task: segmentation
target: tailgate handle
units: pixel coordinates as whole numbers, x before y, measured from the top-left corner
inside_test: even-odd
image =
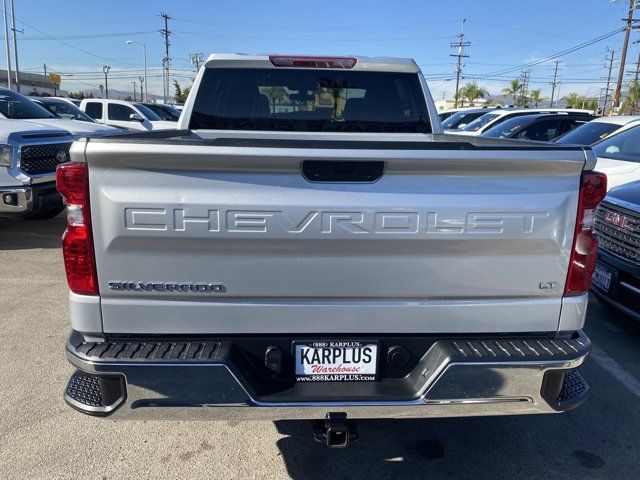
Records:
[[[368,183],[377,181],[383,175],[385,163],[382,161],[343,161],[307,160],[302,162],[301,169],[303,175],[309,182],[321,182]]]

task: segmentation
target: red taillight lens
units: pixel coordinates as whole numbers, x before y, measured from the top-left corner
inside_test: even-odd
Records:
[[[270,55],[269,59],[272,64],[277,67],[320,68],[336,68],[349,69],[354,67],[357,62],[357,58],[353,57],[333,57],[311,56],[294,56]]]
[[[62,238],[63,255],[69,288],[75,293],[87,295],[95,295],[99,292],[98,287],[90,219],[88,188],[88,172],[86,163],[67,163],[57,166],[57,188],[67,203],[67,227]]]
[[[573,247],[570,259],[564,295],[581,295],[589,290],[597,256],[598,243],[593,231],[595,224],[595,210],[598,205],[605,197],[607,188],[607,179],[604,173],[589,171],[582,174],[578,205],[578,209]]]

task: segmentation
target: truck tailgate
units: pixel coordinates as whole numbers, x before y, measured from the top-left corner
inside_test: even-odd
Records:
[[[467,333],[557,331],[576,218],[579,180],[585,155],[580,149],[529,147],[478,147],[448,142],[381,142],[353,148],[344,143],[280,142],[271,146],[249,140],[242,146],[221,142],[93,140],[87,143],[92,220],[104,331],[115,333],[217,334],[230,333]],[[334,162],[381,161],[385,171],[377,181],[353,182],[312,181],[300,173],[303,160]]]

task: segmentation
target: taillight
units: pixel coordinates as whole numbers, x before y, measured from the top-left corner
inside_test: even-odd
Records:
[[[596,208],[606,195],[607,187],[607,179],[605,174],[598,172],[588,171],[582,173],[578,205],[578,209],[573,247],[570,258],[567,279],[563,295],[579,295],[587,292],[590,288],[592,276],[596,263],[598,248],[598,243],[594,233],[596,213]]]
[[[67,227],[62,238],[62,248],[68,284],[72,292],[85,295],[98,295],[98,286],[92,236],[89,205],[88,184],[88,172],[86,163],[77,163],[69,162],[57,166],[57,188],[67,203]]]
[[[349,69],[354,67],[357,62],[357,58],[353,57],[334,57],[312,56],[296,56],[270,55],[269,59],[272,64],[277,67],[319,68],[334,68]]]

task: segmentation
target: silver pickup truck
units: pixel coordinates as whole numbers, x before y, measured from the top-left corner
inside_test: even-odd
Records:
[[[198,74],[176,131],[137,133],[73,143],[70,162],[58,168],[58,187],[68,203],[68,227],[62,242],[70,291],[71,335],[66,346],[68,358],[76,368],[64,396],[69,405],[84,413],[118,418],[219,419],[318,419],[316,436],[332,446],[343,446],[356,436],[351,419],[378,417],[439,417],[560,412],[578,406],[589,389],[577,370],[588,354],[591,343],[582,331],[598,244],[593,235],[594,209],[606,192],[606,177],[592,170],[597,160],[590,149],[572,146],[444,135],[425,80],[413,60],[384,58],[212,55]]]

